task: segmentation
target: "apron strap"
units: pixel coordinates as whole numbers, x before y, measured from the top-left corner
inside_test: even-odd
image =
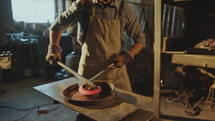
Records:
[[[92,16],[95,16],[96,9],[95,6],[92,6]]]
[[[119,10],[118,11],[116,7],[115,7],[116,9],[115,14],[116,12],[115,16],[115,19],[118,19],[119,14],[122,14],[124,3],[124,1],[122,0],[120,4]]]
[[[82,19],[83,25],[83,29],[84,33],[83,31],[83,37],[81,41],[82,41],[82,45],[85,41],[86,35],[88,28],[89,16],[89,12],[88,14],[87,9],[83,9],[83,15],[84,17],[85,15],[86,19]]]
[[[118,11],[116,5],[115,8],[115,17],[113,18],[118,19]]]
[[[120,6],[118,11],[121,15],[122,14],[124,3],[124,1],[122,0],[120,4]],[[117,13],[117,15],[118,15],[118,14]]]

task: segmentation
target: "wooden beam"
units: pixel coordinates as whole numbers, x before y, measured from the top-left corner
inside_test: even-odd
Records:
[[[162,5],[161,0],[154,0],[154,31],[154,62],[154,111],[157,116],[160,117],[160,81],[161,59],[161,3]]]

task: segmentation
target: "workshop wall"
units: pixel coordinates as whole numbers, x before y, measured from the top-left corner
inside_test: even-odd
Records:
[[[0,11],[4,11],[0,13],[0,55],[1,53],[10,52],[12,55],[12,67],[9,69],[5,70],[0,70],[1,81],[6,81],[11,79],[12,78],[22,78],[39,75],[42,74],[48,74],[53,73],[60,70],[61,69],[57,68],[51,66],[46,62],[45,57],[47,51],[47,47],[49,42],[48,34],[48,29],[50,25],[50,23],[49,22],[45,23],[31,23],[23,21],[17,21],[13,20],[12,14],[13,12],[12,11],[11,0],[1,0],[0,3]],[[62,38],[62,40],[60,44],[64,45],[64,49],[62,53],[62,61],[65,62],[65,58],[67,54],[71,53],[73,50],[72,38],[68,35],[64,34]]]
[[[16,30],[13,30],[11,26],[13,25],[12,9],[11,0],[1,0],[0,3],[0,12],[1,10],[0,15],[0,34],[1,34],[8,32],[12,32]]]

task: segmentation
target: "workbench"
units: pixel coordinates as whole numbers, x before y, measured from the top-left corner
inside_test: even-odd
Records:
[[[64,89],[71,85],[76,84],[80,81],[75,77],[70,77],[72,78],[69,78],[46,84],[40,85],[33,88],[43,94],[48,96],[56,101],[57,101],[82,114],[94,120],[99,121],[111,121],[128,120],[143,121],[155,119],[157,116],[152,112],[144,109],[145,105],[147,108],[147,104],[153,105],[153,100],[152,98],[133,93],[116,88],[115,90],[116,92],[116,98],[113,100],[118,100],[119,97],[120,101],[116,101],[114,105],[108,106],[108,102],[104,102],[107,107],[99,108],[95,106],[88,106],[86,105],[82,106],[74,104],[65,100],[62,93]]]

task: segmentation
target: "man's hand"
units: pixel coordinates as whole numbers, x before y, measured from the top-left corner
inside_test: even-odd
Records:
[[[110,63],[114,63],[115,65],[115,67],[120,68],[129,63],[131,63],[134,59],[134,57],[127,51],[126,50],[122,50],[118,55],[113,55],[109,60]]]
[[[61,61],[61,56],[62,50],[60,46],[56,44],[49,44],[48,47],[48,51],[46,56],[46,60],[52,65],[54,65],[57,61]]]

